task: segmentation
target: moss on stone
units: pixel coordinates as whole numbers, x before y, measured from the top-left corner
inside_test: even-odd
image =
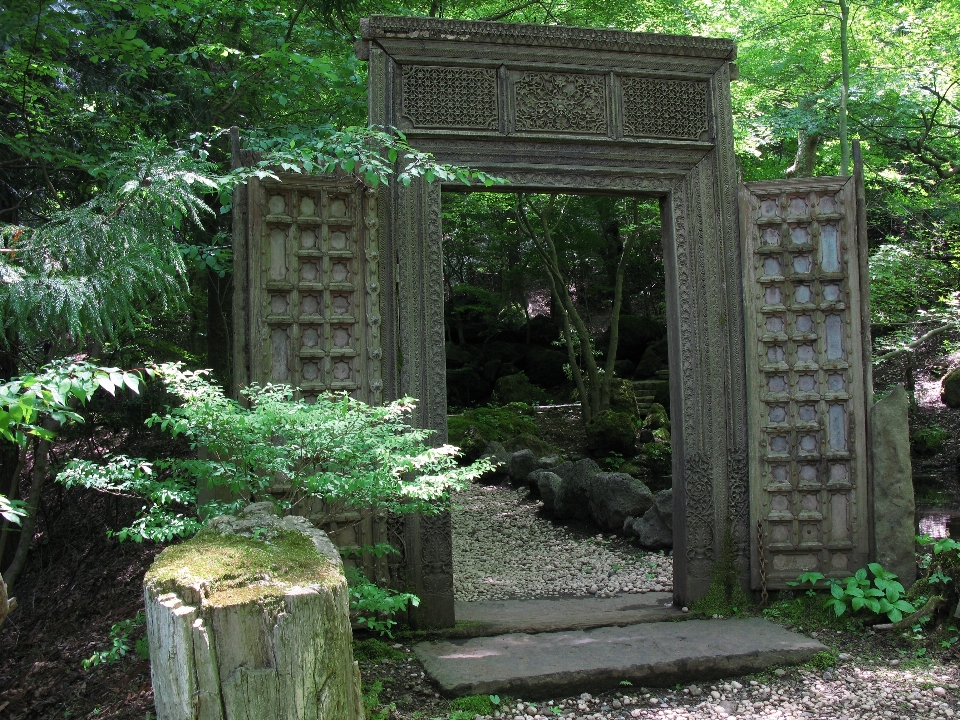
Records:
[[[178,587],[204,585],[205,603],[212,606],[228,606],[273,597],[282,597],[291,587],[309,585],[332,586],[344,578],[336,566],[318,552],[311,539],[297,531],[283,531],[270,541],[205,530],[186,542],[166,548],[157,558],[145,577],[145,583],[161,592],[173,591]]]
[[[691,606],[692,612],[712,617],[713,615],[730,616],[748,611],[753,608],[754,603],[750,596],[741,586],[736,565],[736,556],[732,538],[731,523],[728,519],[720,551],[712,567],[710,585],[706,594]]]

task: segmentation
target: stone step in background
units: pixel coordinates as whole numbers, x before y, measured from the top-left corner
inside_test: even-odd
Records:
[[[533,634],[513,634],[471,639],[449,639],[418,644],[413,648],[428,675],[436,682],[445,696],[501,694],[533,700],[615,690],[624,679],[634,686],[663,687],[694,681],[699,683],[714,678],[739,676],[783,665],[801,664],[827,648],[817,641],[758,618],[652,623],[579,631]]]
[[[446,637],[477,637],[516,633],[538,633],[588,629],[607,626],[622,626],[671,620],[685,620],[688,616],[672,604],[672,593],[653,592],[639,595],[626,595],[609,598],[583,597],[554,598],[531,600],[507,600],[472,602],[457,602],[455,608],[457,627],[445,633]]]

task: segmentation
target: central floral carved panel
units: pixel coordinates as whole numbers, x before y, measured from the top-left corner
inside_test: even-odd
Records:
[[[607,97],[605,77],[596,75],[544,72],[526,72],[515,82],[516,127],[517,131],[528,131],[603,134],[607,132]]]

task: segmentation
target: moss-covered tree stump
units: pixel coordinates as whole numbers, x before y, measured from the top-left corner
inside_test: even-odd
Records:
[[[219,517],[193,539],[162,551],[144,579],[146,612],[156,710],[160,720],[362,720],[359,671],[353,659],[347,585],[339,555],[325,534],[300,517],[278,518],[268,502],[249,506],[239,518]]]

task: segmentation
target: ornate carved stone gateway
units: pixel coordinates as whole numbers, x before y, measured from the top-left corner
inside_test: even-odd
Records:
[[[747,423],[741,257],[729,89],[736,49],[732,41],[588,29],[377,16],[365,20],[359,54],[369,60],[369,122],[402,129],[413,146],[447,162],[474,167],[511,180],[507,190],[644,194],[661,198],[667,281],[674,441],[675,539],[675,595],[684,604],[704,594],[709,584],[712,565],[730,522],[740,569],[746,581],[750,550]],[[382,231],[381,293],[384,322],[382,332],[384,397],[410,395],[421,399],[419,423],[445,434],[446,420],[440,209],[440,186],[422,183],[392,189]],[[449,523],[431,522],[421,524],[419,571],[437,622],[452,622],[452,581],[441,576],[449,571]]]
[[[770,588],[810,568],[834,575],[861,565],[870,542],[865,419],[869,382],[857,369],[868,350],[869,327],[860,328],[857,234],[863,221],[846,178],[750,184],[739,199],[729,100],[736,46],[728,40],[558,27],[376,16],[364,21],[357,55],[369,61],[369,117],[371,124],[402,129],[412,146],[449,163],[470,166],[510,180],[506,190],[646,195],[660,199],[666,281],[673,439],[675,601],[687,605],[706,593],[718,554],[733,551],[742,584],[758,585],[760,552],[767,561]],[[237,383],[279,381],[300,385],[305,395],[340,388],[371,402],[406,396],[420,398],[416,422],[447,438],[440,190],[466,190],[462,185],[418,182],[370,191],[354,178],[284,178],[282,184],[252,182],[235,203]],[[390,542],[402,553],[365,568],[369,575],[415,591],[423,600],[414,620],[423,627],[454,624],[450,514],[417,517],[356,519],[343,513],[326,518],[339,543]],[[764,548],[757,543],[757,521],[763,526]]]

